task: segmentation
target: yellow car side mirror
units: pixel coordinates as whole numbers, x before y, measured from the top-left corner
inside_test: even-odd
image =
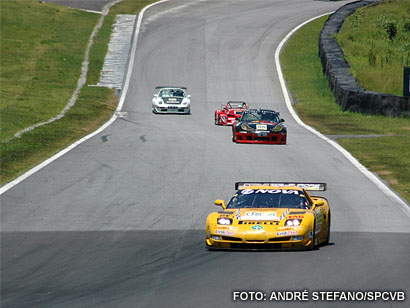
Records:
[[[312,208],[313,210],[317,207],[322,206],[324,205],[324,201],[322,200],[318,200],[316,201],[315,201]]]
[[[324,201],[323,200],[319,200],[315,202],[316,206],[323,206],[324,205]]]
[[[226,208],[225,201],[221,199],[217,199],[216,201],[215,199],[215,205],[220,206],[224,209]]]

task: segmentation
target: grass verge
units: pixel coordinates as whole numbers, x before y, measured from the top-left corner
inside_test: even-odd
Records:
[[[81,65],[90,35],[100,16],[95,14],[69,9],[65,7],[34,1],[14,1],[0,1],[1,19],[1,69],[0,78],[1,86],[0,97],[2,102],[0,111],[2,116],[1,127],[1,141],[12,137],[18,131],[39,122],[45,121],[59,113],[68,102],[76,86],[81,70]]]
[[[377,173],[385,180],[410,203],[410,158],[409,154],[410,140],[410,119],[385,117],[381,116],[371,116],[350,112],[343,112],[335,100],[333,95],[328,86],[328,81],[322,72],[322,67],[318,55],[318,41],[319,33],[327,17],[323,17],[306,25],[291,37],[280,56],[283,72],[295,102],[295,108],[303,121],[325,134],[330,135],[386,135],[385,137],[373,138],[340,138],[336,140],[372,171]]]
[[[74,90],[79,77],[86,46],[91,33],[100,15],[69,9],[59,5],[34,1],[19,1],[0,1],[1,21],[0,43],[1,47],[1,107],[0,172],[0,185],[5,184],[79,139],[95,130],[110,118],[116,106],[117,98],[111,89],[84,86],[75,105],[62,119],[35,129],[19,138],[5,142],[18,131],[40,121],[46,120],[59,113],[65,105]],[[145,1],[125,0],[112,8],[97,36],[90,51],[90,61],[86,85],[97,83],[107,50],[113,22],[117,13],[136,14],[146,5],[156,1]],[[13,53],[16,49],[23,51]],[[66,32],[61,29],[72,29]]]
[[[406,0],[395,0],[376,5],[370,8],[364,7],[358,9],[351,15],[346,20],[337,36],[338,43],[342,48],[346,58],[351,66],[351,72],[361,86],[371,91],[375,91],[397,95],[403,95],[403,66],[410,65],[410,1]]]

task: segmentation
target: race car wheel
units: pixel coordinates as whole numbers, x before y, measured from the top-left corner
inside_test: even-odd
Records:
[[[219,123],[218,119],[218,115],[216,113],[215,116],[215,125],[218,125]]]
[[[312,235],[312,241],[308,248],[310,250],[314,250],[316,246],[315,247],[316,238],[315,234],[316,230],[316,221],[314,221],[314,225]]]
[[[327,229],[327,233],[326,238],[323,244],[326,245],[330,244],[329,243],[330,238],[330,234],[331,218],[331,214],[329,210],[328,214]]]

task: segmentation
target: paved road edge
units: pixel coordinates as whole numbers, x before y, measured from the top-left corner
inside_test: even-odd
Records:
[[[115,121],[118,117],[118,112],[121,111],[125,101],[132,72],[132,67],[134,62],[134,58],[135,54],[143,16],[146,10],[150,8],[155,5],[165,2],[170,0],[162,0],[151,4],[143,8],[139,13],[133,40],[132,49],[130,55],[124,87],[121,93],[118,105],[112,117],[104,124],[94,132],[78,140],[72,144],[28,171],[0,188],[0,195],[1,195],[13,187],[48,165],[76,147],[82,143],[98,134],[103,131]]]
[[[312,127],[304,123],[299,117],[293,108],[290,97],[283,75],[279,59],[280,53],[283,47],[288,40],[295,32],[308,23],[318,18],[331,14],[332,12],[327,12],[329,13],[322,14],[312,18],[304,22],[297,26],[288,33],[279,44],[275,52],[275,62],[278,75],[286,105],[290,113],[297,123],[317,136],[328,143],[341,153],[360,171],[382,191],[386,195],[396,204],[403,213],[410,217],[410,208],[407,203],[403,200],[392,190],[379,179],[376,175],[371,172],[346,150],[339,144],[323,135]]]

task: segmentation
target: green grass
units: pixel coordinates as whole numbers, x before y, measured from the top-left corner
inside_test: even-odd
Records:
[[[398,192],[409,201],[410,199],[410,184],[409,180],[410,170],[409,156],[410,150],[410,136],[406,137],[387,137],[355,139],[343,139],[339,140],[340,144],[350,152],[366,166],[370,168],[372,171],[376,172],[392,186]]]
[[[144,7],[150,4],[159,1],[157,0],[124,0],[122,1],[116,5],[110,10],[110,14],[133,14],[137,15]]]
[[[1,131],[0,141],[10,138],[18,131],[39,122],[47,120],[61,112],[71,96],[76,86],[81,70],[81,65],[90,34],[98,19],[98,15],[84,12],[50,4],[43,4],[38,1],[1,1],[1,35],[0,39],[1,67],[0,79],[1,87],[0,95],[1,103],[0,112],[2,117],[0,125]]]
[[[86,85],[82,89],[75,105],[64,118],[26,133],[20,138],[4,142],[18,131],[33,124],[50,118],[61,112],[74,90],[80,74],[81,64],[90,35],[100,15],[69,9],[62,6],[36,1],[19,1],[0,1],[1,19],[0,43],[1,47],[1,126],[2,131],[0,142],[1,157],[0,184],[5,184],[69,145],[75,141],[95,130],[110,118],[116,106],[117,98],[111,89],[86,86],[97,83],[107,50],[112,26],[117,12],[132,14],[137,14],[142,7],[156,1],[143,1],[125,0],[111,10],[95,39],[89,55],[90,62]],[[62,31],[64,27],[71,31]]]
[[[344,52],[346,59],[351,65],[351,72],[361,86],[368,90],[399,95],[403,95],[403,66],[410,65],[410,1],[406,0],[396,0],[373,6],[370,9],[365,7],[359,9],[353,14],[346,19],[341,30],[337,36],[337,40]]]
[[[390,182],[391,186],[410,202],[410,174],[409,170],[410,162],[409,148],[410,140],[410,119],[385,117],[381,116],[371,116],[350,112],[343,112],[335,100],[333,95],[328,86],[328,81],[322,72],[322,68],[318,54],[318,41],[319,33],[327,17],[323,17],[312,22],[305,26],[292,36],[282,52],[280,59],[285,77],[296,104],[295,108],[303,121],[325,134],[338,135],[394,135],[390,137],[362,139],[358,138],[338,139],[339,143],[357,158],[368,168],[374,172],[378,172],[381,177]]]

